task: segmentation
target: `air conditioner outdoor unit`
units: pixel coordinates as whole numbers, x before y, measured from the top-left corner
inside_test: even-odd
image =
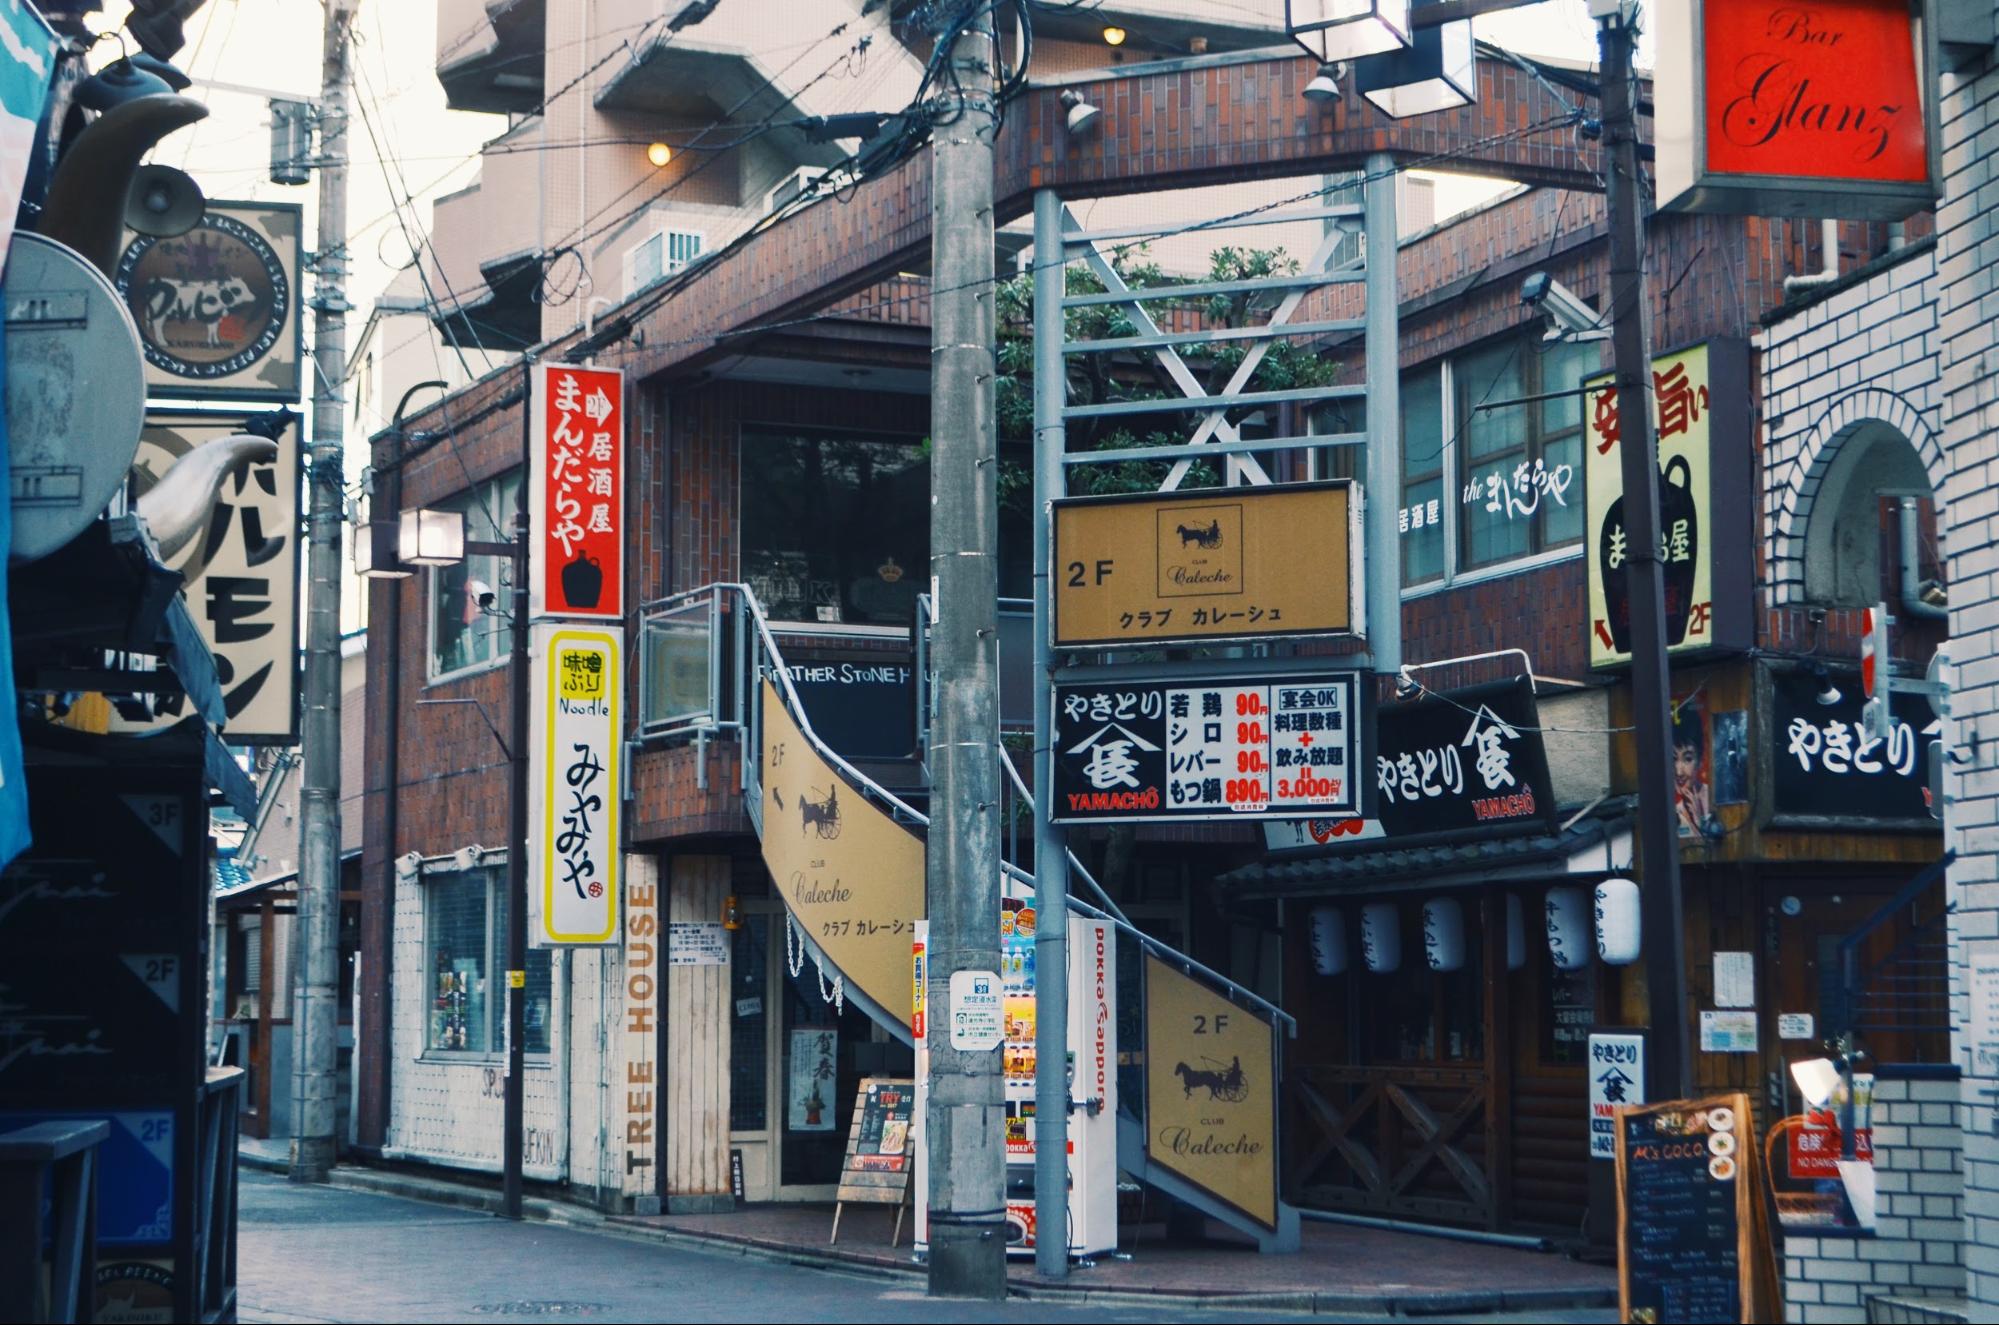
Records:
[[[623,263],[623,296],[627,298],[667,276],[679,271],[701,257],[705,251],[705,235],[698,231],[661,228],[651,232],[625,252]]]

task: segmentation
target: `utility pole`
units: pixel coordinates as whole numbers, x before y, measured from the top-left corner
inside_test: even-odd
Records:
[[[326,0],[323,45],[317,238],[315,247],[313,413],[309,452],[308,579],[297,923],[291,1179],[300,1182],[326,1182],[337,1157],[336,1110],[340,879],[340,559],[343,506],[347,235],[346,191],[351,35],[354,0]]]
[[[993,198],[997,54],[990,7],[978,0],[961,0],[940,39],[949,43],[957,103],[938,116],[931,148],[933,208],[932,499],[930,535],[936,712],[929,753],[933,779],[926,871],[930,958],[928,997],[939,1031],[930,1037],[927,1112],[929,1242],[928,1289],[932,1295],[1001,1299],[1005,1292],[1003,1105],[999,1047],[956,1050],[950,1040],[952,975],[960,971],[988,973],[997,990],[1001,867],[997,733],[996,325],[994,307]],[[1062,972],[1042,972],[1039,981],[1060,981]]]
[[[1690,1091],[1683,916],[1671,746],[1657,452],[1652,420],[1650,311],[1643,270],[1645,247],[1632,66],[1638,7],[1623,0],[1591,0],[1591,13],[1599,22],[1602,104],[1611,257],[1609,292],[1627,547],[1626,568],[1631,616],[1633,705],[1639,799],[1637,824],[1642,864],[1641,915],[1651,1029],[1646,1087],[1652,1099],[1682,1098]]]
[[[524,1148],[524,1042],[525,974],[527,949],[530,701],[530,523],[527,484],[535,481],[531,463],[533,411],[542,404],[533,396],[533,359],[522,355],[523,394],[521,453],[524,479],[514,525],[512,560],[509,762],[509,813],[505,1075],[503,1098],[503,1212],[507,1218],[521,1219]]]

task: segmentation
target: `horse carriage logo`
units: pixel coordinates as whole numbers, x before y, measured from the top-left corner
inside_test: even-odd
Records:
[[[1182,549],[1193,546],[1206,550],[1219,549],[1223,544],[1223,535],[1219,519],[1215,519],[1205,526],[1189,526],[1185,524],[1178,524],[1176,528]]]
[[[809,833],[816,828],[818,837],[827,841],[839,837],[841,824],[840,812],[837,802],[837,785],[829,787],[824,799],[816,801],[807,796],[801,795],[799,801],[801,816],[801,833]]]
[[[1209,1100],[1234,1103],[1243,1101],[1248,1095],[1248,1086],[1238,1055],[1225,1067],[1217,1060],[1202,1056],[1203,1068],[1193,1068],[1183,1061],[1175,1064],[1174,1072],[1181,1080],[1185,1098],[1191,1098],[1196,1089],[1207,1089]]]

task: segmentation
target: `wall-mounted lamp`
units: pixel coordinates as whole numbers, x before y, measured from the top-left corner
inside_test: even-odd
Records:
[[[404,564],[415,566],[450,566],[465,560],[463,512],[426,509],[402,511],[398,542],[398,557]]]
[[[1341,66],[1333,64],[1321,65],[1317,73],[1302,90],[1302,95],[1309,101],[1322,104],[1336,102],[1341,98],[1339,83]]]
[[[1077,90],[1071,89],[1061,93],[1060,102],[1067,110],[1066,125],[1069,135],[1082,136],[1094,131],[1095,125],[1101,114],[1100,109],[1088,102]]]
[[[650,164],[656,168],[662,168],[670,162],[673,156],[673,152],[669,144],[662,141],[654,141],[646,149],[646,157]]]
[[[1842,698],[1842,693],[1834,683],[1826,666],[1822,663],[1815,662],[1811,666],[1811,674],[1818,686],[1815,702],[1822,706],[1830,707],[1838,704]]]
[[[1113,25],[1107,25],[1102,30],[1102,36],[1105,43],[1110,46],[1117,47],[1123,45],[1127,38],[1128,34],[1124,28]]]

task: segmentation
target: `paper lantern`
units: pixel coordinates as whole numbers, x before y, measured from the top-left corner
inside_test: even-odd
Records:
[[[1545,901],[1546,932],[1551,957],[1556,967],[1563,970],[1579,970],[1587,965],[1591,952],[1589,908],[1583,891],[1580,887],[1562,886],[1549,889]]]
[[[1426,960],[1433,971],[1450,972],[1462,969],[1465,958],[1465,938],[1463,912],[1459,901],[1449,898],[1437,898],[1426,902],[1423,908],[1423,927]]]
[[[1505,932],[1505,962],[1508,970],[1522,969],[1526,961],[1526,945],[1523,907],[1519,895],[1509,893],[1504,898]]]
[[[1639,888],[1631,879],[1611,878],[1600,883],[1595,890],[1595,916],[1597,949],[1600,959],[1610,965],[1628,965],[1638,960],[1641,944],[1641,928]]]
[[[1361,939],[1364,961],[1369,971],[1378,974],[1392,973],[1399,968],[1401,961],[1401,942],[1398,907],[1390,903],[1371,903],[1362,907]]]
[[[1327,906],[1313,909],[1310,915],[1310,939],[1313,968],[1320,976],[1336,976],[1344,973],[1348,961],[1346,932],[1343,913],[1336,907]]]

